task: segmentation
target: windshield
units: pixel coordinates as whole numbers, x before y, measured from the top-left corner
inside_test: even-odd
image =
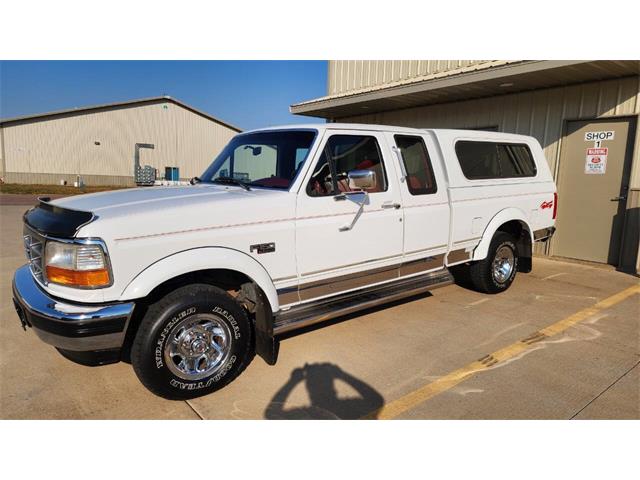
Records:
[[[238,181],[246,186],[282,189],[289,189],[301,167],[303,166],[316,135],[316,131],[306,130],[288,130],[284,131],[267,131],[235,136],[207,169],[200,178],[201,182],[214,183],[230,183],[229,178]]]

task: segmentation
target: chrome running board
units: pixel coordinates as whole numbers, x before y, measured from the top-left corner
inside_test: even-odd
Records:
[[[452,284],[454,280],[447,268],[441,270],[409,278],[401,279],[382,285],[361,289],[321,300],[304,304],[276,314],[274,321],[274,335],[278,335],[358,311],[422,293],[441,287]]]

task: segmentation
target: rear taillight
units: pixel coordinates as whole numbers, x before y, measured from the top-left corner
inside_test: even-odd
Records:
[[[557,192],[554,192],[553,212],[552,219],[556,219],[557,214],[558,200],[558,196]]]

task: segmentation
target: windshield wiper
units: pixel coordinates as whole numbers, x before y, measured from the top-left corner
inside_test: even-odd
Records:
[[[213,183],[231,184],[240,186],[241,187],[247,191],[250,191],[251,189],[248,185],[236,178],[224,176],[219,176],[212,180]]]

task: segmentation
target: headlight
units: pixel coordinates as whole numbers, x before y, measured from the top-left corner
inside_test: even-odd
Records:
[[[108,286],[111,282],[110,275],[105,252],[99,244],[65,243],[51,240],[46,243],[45,252],[45,259],[46,277],[49,282],[74,287],[101,287]]]

